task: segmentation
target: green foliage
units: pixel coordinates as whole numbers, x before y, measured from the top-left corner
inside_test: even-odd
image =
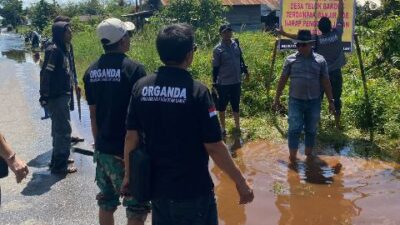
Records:
[[[396,76],[399,72],[397,66],[398,60],[396,54],[400,45],[395,38],[399,35],[398,30],[398,17],[393,17],[379,22],[380,18],[368,22],[369,27],[357,27],[361,43],[363,60],[366,67],[366,72],[372,109],[372,122],[367,120],[367,105],[364,99],[358,59],[355,53],[347,54],[347,64],[343,69],[343,76],[344,82],[342,99],[343,103],[342,122],[345,127],[343,133],[332,129],[332,117],[328,116],[325,102],[322,115],[323,121],[323,126],[327,126],[319,137],[324,143],[343,146],[350,142],[363,144],[360,140],[364,139],[366,135],[365,131],[371,128],[376,132],[376,143],[380,145],[378,149],[385,147],[392,149],[398,148],[400,144],[400,76]],[[242,126],[246,130],[245,137],[251,139],[266,138],[275,140],[279,137],[284,136],[287,129],[287,123],[284,117],[277,116],[270,111],[271,100],[274,96],[277,83],[284,59],[290,52],[278,52],[273,73],[270,73],[271,59],[275,38],[272,34],[259,32],[245,32],[234,35],[239,38],[250,73],[250,81],[243,83],[241,104]],[[72,24],[74,32],[74,45],[79,77],[86,70],[90,63],[99,57],[103,52],[95,32],[95,25],[84,24],[74,20]],[[127,54],[133,59],[139,61],[145,66],[148,73],[152,73],[162,64],[159,60],[155,45],[155,39],[161,23],[152,23],[147,25],[132,38],[131,49]],[[194,61],[190,69],[194,77],[211,87],[211,69],[212,45],[208,42],[204,41],[195,54]],[[285,103],[288,98],[288,90],[285,89],[281,103]],[[233,120],[228,116],[227,127],[233,127]],[[264,87],[268,78],[269,91]],[[389,53],[384,53],[384,49],[388,49]],[[387,47],[384,42],[389,42]]]
[[[360,87],[357,92],[353,97],[354,99],[351,100],[349,106],[348,104],[349,117],[353,119],[355,126],[363,131],[368,131],[371,129],[378,132],[383,133],[384,131],[383,126],[385,123],[385,105],[382,96],[378,95],[378,93],[374,91],[369,91],[369,102],[370,106],[368,106],[368,103],[362,93],[364,92]],[[369,120],[371,115],[372,121]]]
[[[168,5],[159,12],[156,16],[152,18],[152,22],[160,26],[176,22],[192,24],[196,31],[197,43],[204,45],[216,43],[219,38],[219,34],[218,29],[221,24],[225,22],[225,20],[223,16],[225,11],[224,7],[222,5],[220,0],[171,0]]]
[[[83,11],[81,7],[81,4],[71,3],[73,2],[68,2],[68,3],[61,8],[60,7],[59,13],[60,15],[64,15],[69,17],[71,18],[80,15]]]
[[[82,14],[95,15],[99,15],[103,14],[104,10],[103,11],[103,7],[100,3],[99,0],[88,0],[86,1],[79,4],[79,5],[81,9],[80,10]]]
[[[4,27],[10,24],[15,27],[16,26],[21,24],[24,20],[24,12],[22,8],[22,1],[20,0],[0,0],[0,15],[4,18],[3,23],[2,21]]]
[[[364,5],[357,5],[356,8],[356,13],[357,11],[356,18],[356,25],[361,26],[368,26],[368,23],[372,20],[378,18],[383,13],[383,9],[382,8],[378,8],[376,4],[372,2],[367,1]]]
[[[399,15],[400,13],[400,1],[398,0],[382,0],[383,6],[383,11],[385,15],[391,15],[389,14]]]
[[[56,12],[55,6],[51,4],[44,0],[40,0],[39,2],[34,5],[31,9],[31,11],[30,16],[32,21],[32,25],[37,28],[41,33],[49,23],[51,23],[52,18],[55,16]]]

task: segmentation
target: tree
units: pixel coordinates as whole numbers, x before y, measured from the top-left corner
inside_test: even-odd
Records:
[[[103,14],[104,10],[102,5],[100,4],[99,0],[89,0],[86,2],[84,2],[80,4],[81,9],[82,7],[83,14],[95,15],[99,15]]]
[[[400,11],[400,0],[383,0],[382,3],[385,15],[393,14],[395,15],[399,15]]]
[[[155,18],[155,22],[160,22],[166,24],[173,22],[178,22],[191,24],[196,30],[197,40],[202,44],[213,44],[219,39],[218,32],[219,26],[226,21],[224,17],[225,9],[222,4],[220,0],[170,0],[168,5],[164,8],[157,14]]]
[[[22,7],[22,1],[20,0],[0,0],[0,14],[3,18],[4,16],[3,25],[7,25],[10,24],[15,27],[16,26],[22,24],[24,13]]]
[[[148,0],[146,4],[151,9],[159,10],[161,8],[161,4],[162,5],[160,0]]]
[[[36,27],[40,32],[42,32],[44,28],[48,25],[51,20],[55,15],[56,13],[55,6],[56,5],[47,3],[48,2],[44,0],[40,0],[39,2],[34,5],[31,9],[31,15],[32,25]]]

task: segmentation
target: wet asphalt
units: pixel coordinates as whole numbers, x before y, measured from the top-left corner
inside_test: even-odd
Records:
[[[71,156],[75,159],[75,165],[78,169],[77,173],[68,175],[64,177],[50,174],[47,166],[50,160],[51,152],[50,120],[40,120],[44,113],[38,103],[39,93],[39,66],[33,62],[31,54],[26,52],[20,51],[14,59],[15,55],[8,56],[2,52],[0,56],[0,130],[17,153],[20,158],[25,160],[28,164],[30,172],[27,178],[22,183],[17,184],[11,171],[8,177],[0,180],[1,192],[0,225],[87,225],[98,224],[98,207],[95,199],[98,189],[94,181],[95,173],[95,167],[92,157],[72,152]],[[84,146],[89,146],[93,141],[90,132],[90,123],[86,101],[82,100],[82,122],[79,121],[77,111],[71,112],[73,130],[73,134],[85,138]],[[125,211],[121,206],[116,213],[115,224],[126,224]],[[150,224],[149,218],[146,224]]]

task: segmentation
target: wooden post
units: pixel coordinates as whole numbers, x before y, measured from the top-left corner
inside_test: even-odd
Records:
[[[364,93],[365,100],[367,105],[367,118],[371,125],[371,127],[369,128],[370,138],[371,143],[374,139],[374,131],[372,117],[372,109],[369,98],[367,83],[364,66],[363,64],[360,46],[359,45],[358,35],[356,32],[354,35],[355,44],[359,62],[363,85]]]
[[[279,41],[278,37],[275,41],[274,49],[273,50],[271,64],[269,73],[266,78],[265,81],[265,86],[267,90],[267,99],[268,103],[271,103],[271,99],[270,92],[272,79],[274,71],[275,64],[277,51],[278,46],[279,42]]]

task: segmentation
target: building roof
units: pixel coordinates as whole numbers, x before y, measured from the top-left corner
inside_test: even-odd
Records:
[[[267,5],[271,8],[279,8],[280,1],[278,0],[221,0],[222,4],[226,6],[246,5]],[[161,0],[161,1],[163,5],[167,5],[169,1],[170,0]]]
[[[222,4],[225,5],[232,5],[230,6],[237,5],[274,5],[279,6],[279,0],[222,0]]]

